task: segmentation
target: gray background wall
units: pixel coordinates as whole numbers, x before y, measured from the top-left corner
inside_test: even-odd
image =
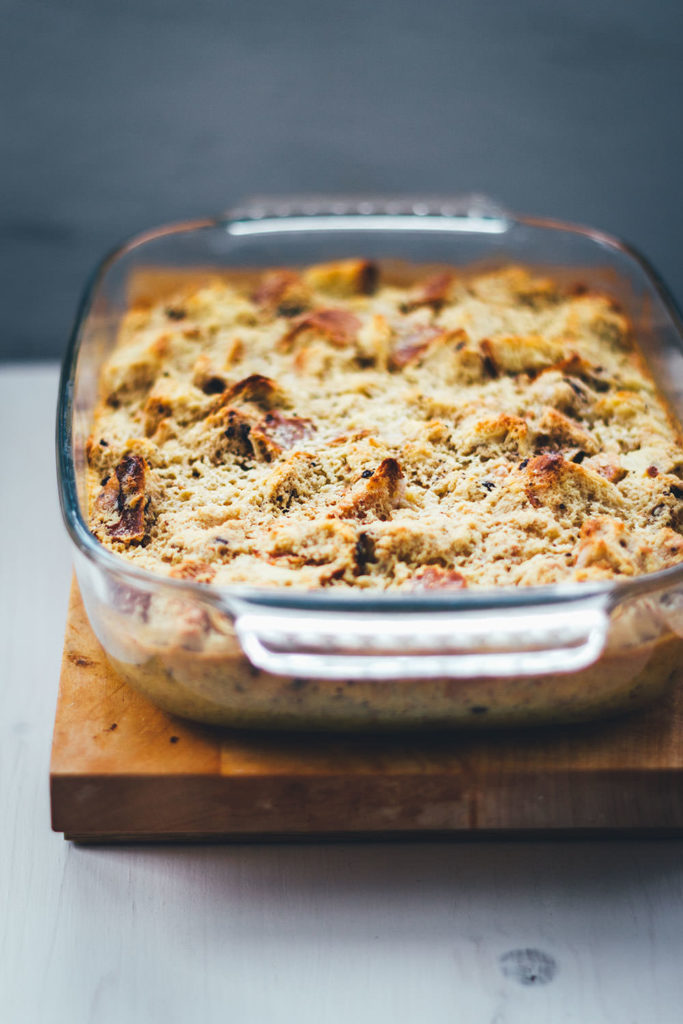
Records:
[[[659,268],[679,300],[683,298],[681,171],[683,146],[681,125],[683,6],[678,0],[392,0],[252,0],[246,3],[205,0],[0,0],[0,146],[0,296],[2,303],[1,357],[52,357],[62,353],[82,282],[99,255],[126,235],[164,221],[217,212],[250,192],[488,192],[514,209],[592,223],[638,243]]]

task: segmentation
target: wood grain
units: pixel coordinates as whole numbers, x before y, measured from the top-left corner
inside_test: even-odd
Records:
[[[382,836],[419,834],[610,830],[683,830],[683,679],[666,700],[648,710],[618,720],[576,727],[470,735],[462,733],[370,737],[234,732],[196,725],[165,714],[121,682],[110,668],[88,622],[75,584],[69,608],[51,765],[52,828],[79,839],[158,839],[285,836]]]

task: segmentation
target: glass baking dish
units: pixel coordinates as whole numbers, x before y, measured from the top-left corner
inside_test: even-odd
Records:
[[[615,294],[630,316],[653,375],[678,421],[683,413],[683,338],[679,316],[663,285],[641,255],[617,239],[591,229],[511,214],[481,196],[446,200],[253,200],[219,218],[163,227],[135,238],[104,259],[87,287],[64,362],[58,412],[57,449],[62,512],[74,545],[76,575],[90,623],[116,673],[164,709],[188,718],[231,727],[345,729],[476,727],[576,721],[627,710],[663,692],[674,677],[683,648],[683,565],[644,576],[601,583],[408,594],[253,589],[243,586],[224,587],[158,576],[136,568],[100,544],[86,526],[85,449],[97,396],[99,369],[114,344],[122,318],[136,289],[177,285],[184,275],[211,269],[229,273],[262,267],[294,266],[346,257],[485,268],[516,262]]]

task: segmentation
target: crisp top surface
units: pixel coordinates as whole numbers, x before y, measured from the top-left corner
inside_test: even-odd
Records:
[[[128,312],[101,381],[101,396],[89,445],[90,527],[102,543],[148,571],[206,582],[288,586],[423,589],[536,584],[630,576],[670,566],[683,558],[681,516],[683,453],[680,437],[638,353],[628,320],[610,297],[532,276],[520,267],[474,276],[446,270],[425,276],[417,270],[407,286],[383,280],[375,265],[360,259],[293,270],[273,270],[248,280],[212,280]]]

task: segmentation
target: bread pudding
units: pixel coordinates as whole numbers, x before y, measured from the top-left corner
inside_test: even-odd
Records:
[[[683,447],[680,434],[638,352],[629,319],[609,295],[563,284],[516,266],[474,275],[446,269],[397,280],[366,259],[354,259],[304,268],[271,270],[245,279],[211,279],[128,311],[101,379],[101,396],[88,446],[90,528],[102,543],[140,568],[174,577],[221,585],[411,591],[472,587],[523,586],[635,576],[670,566],[683,560]]]

